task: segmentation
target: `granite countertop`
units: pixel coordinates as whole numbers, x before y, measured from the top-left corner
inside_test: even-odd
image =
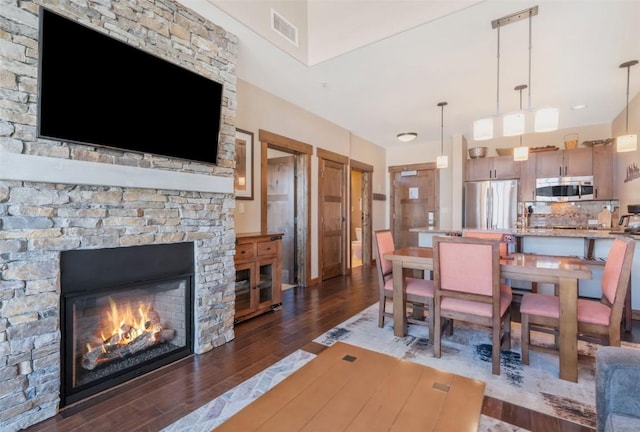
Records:
[[[614,230],[606,229],[602,230],[592,229],[563,229],[541,228],[528,228],[524,229],[496,230],[486,230],[489,231],[494,231],[512,234],[519,237],[531,236],[544,237],[566,237],[596,239],[612,239],[625,234],[622,230]],[[466,229],[444,229],[437,227],[419,227],[412,228],[408,231],[422,233],[445,234],[453,233],[461,235]],[[640,236],[634,235],[632,238],[640,241]]]

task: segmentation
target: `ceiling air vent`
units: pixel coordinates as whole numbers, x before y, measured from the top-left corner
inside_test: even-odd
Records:
[[[273,9],[271,9],[271,27],[273,30],[281,35],[298,48],[298,29],[287,20],[281,15]]]

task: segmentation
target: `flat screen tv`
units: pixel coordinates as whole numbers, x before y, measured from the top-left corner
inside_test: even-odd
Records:
[[[222,84],[155,56],[45,9],[40,8],[40,18],[37,135],[43,138],[146,153],[216,164],[217,160],[223,86]]]

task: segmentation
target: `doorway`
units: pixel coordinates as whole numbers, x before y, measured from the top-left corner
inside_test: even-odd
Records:
[[[389,167],[391,183],[391,226],[396,248],[399,248],[418,245],[418,233],[410,231],[413,228],[425,227],[429,225],[439,226],[439,201],[438,197],[439,183],[438,171],[435,163],[427,163]]]
[[[261,226],[262,232],[280,232],[284,234],[282,248],[282,279],[284,288],[292,286],[307,287],[310,283],[310,202],[309,192],[310,188],[311,156],[314,150],[311,145],[263,130],[259,130],[259,138],[261,145]]]
[[[295,192],[296,186],[295,181],[296,175],[295,156],[275,149],[268,149],[267,216],[267,227],[269,232],[284,234],[281,242],[282,286],[283,290],[297,286],[295,273],[296,263],[295,247],[296,241],[296,211]]]
[[[372,180],[373,166],[354,160],[350,160],[350,212],[349,216],[350,224],[350,233],[351,245],[350,256],[351,268],[357,267],[361,265],[371,265],[372,261],[372,231],[371,224],[372,202]]]

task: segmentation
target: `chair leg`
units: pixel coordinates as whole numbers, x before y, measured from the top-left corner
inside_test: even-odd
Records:
[[[427,321],[429,335],[429,339],[433,342],[434,338],[434,303],[433,299],[430,299],[427,303],[428,312]]]
[[[433,337],[434,353],[434,357],[439,358],[441,357],[441,342],[442,324],[442,320],[439,312],[434,306],[434,330]]]
[[[417,320],[421,320],[424,319],[424,305],[419,304],[415,303],[412,303],[412,317]]]
[[[454,320],[450,318],[450,319],[447,320],[446,325],[446,334],[449,338],[450,337],[453,335],[454,327]]]
[[[510,311],[507,311],[506,315],[504,319],[504,348],[507,350],[511,349],[511,324]]]
[[[500,338],[501,330],[501,326],[499,322],[493,327],[492,331],[493,335],[492,352],[492,374],[496,375],[500,375],[500,365],[501,343],[501,336]]]
[[[529,363],[529,349],[530,339],[529,318],[528,314],[521,314],[521,343],[522,363],[528,365]]]
[[[384,326],[384,314],[386,306],[386,299],[387,298],[383,297],[380,299],[379,306],[379,312],[378,327],[381,328]]]

